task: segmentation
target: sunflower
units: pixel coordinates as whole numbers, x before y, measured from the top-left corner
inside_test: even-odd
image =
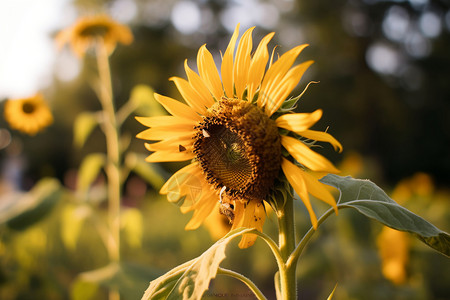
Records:
[[[49,125],[53,123],[53,117],[51,112],[42,95],[39,93],[31,97],[14,100],[6,100],[4,107],[4,115],[11,128],[21,131],[30,135],[34,135]]]
[[[297,46],[274,61],[274,52],[270,56],[267,46],[275,33],[270,33],[262,39],[252,55],[252,34],[254,27],[247,30],[242,36],[234,53],[239,31],[238,24],[222,58],[221,75],[216,67],[212,55],[204,45],[199,49],[197,59],[198,74],[189,67],[186,60],[184,65],[188,80],[177,77],[170,78],[175,84],[186,103],[155,93],[155,99],[172,115],[155,117],[137,117],[138,121],[150,128],[138,134],[138,138],[159,142],[146,143],[146,148],[153,153],[147,157],[147,162],[192,161],[188,165],[178,171],[165,183],[160,192],[167,195],[169,201],[179,203],[183,213],[195,211],[185,229],[195,229],[215,210],[220,210],[232,223],[232,228],[247,227],[262,231],[266,213],[264,203],[275,189],[275,182],[287,180],[300,197],[308,210],[313,227],[317,227],[317,219],[310,202],[309,194],[333,206],[337,212],[335,200],[326,187],[313,176],[310,171],[333,173],[339,172],[331,162],[310,149],[313,141],[323,141],[331,143],[335,149],[342,149],[341,144],[328,133],[308,129],[321,118],[322,110],[317,110],[311,113],[294,113],[281,105],[294,102],[287,98],[313,61],[308,61],[292,67],[300,52],[308,45]],[[242,249],[251,246],[257,237],[250,234],[243,237],[239,245]]]
[[[111,54],[114,50],[118,42],[128,45],[133,41],[133,36],[129,28],[116,22],[106,15],[96,15],[90,16],[80,17],[74,25],[58,33],[55,39],[59,47],[69,43],[76,54],[81,57],[84,56],[87,50],[99,43],[104,45],[108,54]]]

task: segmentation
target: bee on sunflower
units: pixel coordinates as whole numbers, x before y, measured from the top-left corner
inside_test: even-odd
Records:
[[[341,144],[328,133],[308,129],[321,118],[323,112],[319,109],[311,113],[294,113],[293,109],[299,97],[287,99],[313,61],[309,61],[293,66],[295,61],[306,45],[297,46],[274,60],[274,53],[269,54],[268,45],[275,33],[265,35],[252,55],[252,34],[254,27],[247,29],[237,44],[239,29],[238,24],[223,55],[220,75],[212,56],[204,44],[199,50],[197,57],[198,74],[189,67],[186,60],[184,65],[188,80],[177,77],[171,78],[186,103],[156,93],[154,98],[172,115],[153,117],[137,117],[138,121],[150,128],[138,134],[138,138],[158,142],[144,144],[152,153],[147,158],[147,162],[191,161],[188,165],[179,170],[165,183],[160,192],[167,195],[169,202],[182,203],[181,212],[195,211],[185,229],[196,229],[215,210],[219,210],[229,218],[233,229],[241,227],[255,228],[261,232],[266,214],[264,202],[271,203],[273,194],[279,185],[283,187],[289,183],[307,207],[313,227],[317,228],[317,218],[311,205],[309,194],[329,204],[337,211],[335,200],[324,184],[320,183],[310,172],[338,173],[337,169],[324,157],[310,149],[311,141],[329,142],[337,150],[342,150]],[[254,244],[257,235],[245,234],[238,247],[245,248]]]
[[[46,103],[42,94],[38,93],[35,95],[27,98],[15,99],[10,99],[5,102],[4,107],[4,116],[10,127],[30,135],[34,135],[36,134],[53,123],[53,116],[47,103]]]

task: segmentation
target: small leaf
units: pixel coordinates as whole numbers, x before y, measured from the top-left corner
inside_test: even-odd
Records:
[[[337,287],[337,283],[331,293],[327,299],[327,300],[331,300],[333,298],[335,291]]]
[[[215,277],[220,264],[225,258],[225,249],[229,242],[234,238],[243,234],[255,232],[255,229],[243,228],[238,228],[230,232],[212,246],[199,257],[189,262],[175,268],[159,278],[151,282],[149,287],[141,300],[155,299],[155,295],[159,299],[177,299],[187,299],[192,300],[201,299],[204,292],[208,289],[210,281]],[[173,285],[174,280],[177,280],[175,285]]]
[[[151,185],[158,190],[162,187],[164,183],[164,179],[162,178],[158,169],[158,165],[154,164],[150,164],[145,161],[145,155],[133,153],[134,152],[129,152],[126,157],[125,164],[128,168],[134,172]]]
[[[27,228],[45,217],[52,209],[61,197],[62,193],[62,189],[59,181],[53,178],[45,178],[41,180],[28,192],[11,199],[13,201],[2,203],[0,210],[0,223],[7,223],[8,226],[13,229],[20,230]]]
[[[121,223],[124,233],[124,238],[131,247],[137,248],[142,246],[143,230],[143,217],[141,211],[135,208],[128,208],[121,211]]]
[[[338,208],[350,207],[355,209],[365,216],[376,220],[389,227],[394,229],[411,233],[432,248],[447,256],[450,256],[450,235],[436,227],[432,224],[398,204],[393,200],[387,196],[385,192],[369,180],[360,180],[349,177],[342,177],[332,174],[330,174],[319,180],[324,183],[338,188],[341,192]]]
[[[73,251],[76,247],[82,226],[87,217],[92,213],[91,208],[87,205],[82,205],[74,206],[76,205],[67,204],[63,209],[61,216],[61,234],[64,245]]]
[[[137,108],[138,113],[147,116],[155,116],[166,115],[167,113],[163,107],[155,100],[154,95],[154,90],[150,86],[141,84],[134,87],[131,92],[130,100]]]
[[[82,191],[87,191],[90,186],[94,181],[97,177],[101,169],[105,164],[106,159],[104,154],[100,153],[93,153],[85,157],[80,167],[78,178],[78,189]]]
[[[74,122],[74,143],[76,147],[82,147],[89,136],[92,132],[94,128],[98,125],[98,121],[95,113],[89,112],[81,112],[76,118]]]
[[[98,295],[97,295],[99,287],[97,283],[85,281],[78,278],[79,279],[76,279],[72,285],[71,290],[71,300],[84,300],[97,299]]]

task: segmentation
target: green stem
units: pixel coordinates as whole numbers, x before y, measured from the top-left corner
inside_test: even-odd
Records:
[[[297,263],[298,259],[306,245],[310,239],[314,234],[317,231],[312,226],[307,233],[305,235],[292,253],[288,259],[286,263],[287,267],[291,267],[295,268],[295,267]],[[333,214],[334,210],[333,208],[332,208],[328,210],[318,219],[317,226],[318,227],[332,214]]]
[[[230,276],[239,280],[246,284],[249,288],[259,300],[267,300],[267,299],[264,295],[254,283],[249,279],[243,275],[234,271],[226,269],[219,267],[218,270],[217,274]]]
[[[287,265],[286,262],[295,248],[295,232],[294,215],[293,198],[289,197],[286,201],[284,207],[276,212],[279,226],[279,247],[284,264],[279,268],[280,287],[283,300],[292,300],[297,299],[297,292],[296,269],[295,265]]]
[[[96,50],[97,58],[97,62],[100,80],[100,101],[103,109],[104,121],[103,128],[106,140],[107,162],[105,167],[105,171],[107,175],[108,185],[108,223],[111,234],[107,244],[108,254],[111,262],[120,262],[120,202],[121,188],[119,162],[120,162],[119,140],[119,136],[114,105],[111,80],[111,74],[109,64],[109,56],[103,44],[99,42]],[[119,300],[120,298],[118,291],[110,290],[109,297],[110,300]]]

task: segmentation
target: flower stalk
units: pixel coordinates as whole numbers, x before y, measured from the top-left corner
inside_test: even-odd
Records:
[[[101,43],[97,43],[96,52],[97,63],[99,75],[99,98],[102,106],[103,118],[102,130],[104,131],[106,142],[107,162],[105,168],[108,184],[107,183],[108,193],[108,225],[110,232],[106,245],[110,261],[114,263],[120,262],[120,205],[121,185],[119,164],[120,162],[119,139],[119,135],[113,99],[113,95],[111,81],[111,75],[109,63],[109,56],[106,47]],[[119,300],[120,296],[117,290],[110,290],[109,297],[110,300]]]
[[[283,266],[279,266],[279,275],[281,294],[282,300],[297,299],[296,265],[287,265],[289,257],[296,247],[295,234],[294,209],[293,204],[293,197],[287,197],[284,207],[276,212],[279,226],[279,244],[280,252],[284,262]]]

